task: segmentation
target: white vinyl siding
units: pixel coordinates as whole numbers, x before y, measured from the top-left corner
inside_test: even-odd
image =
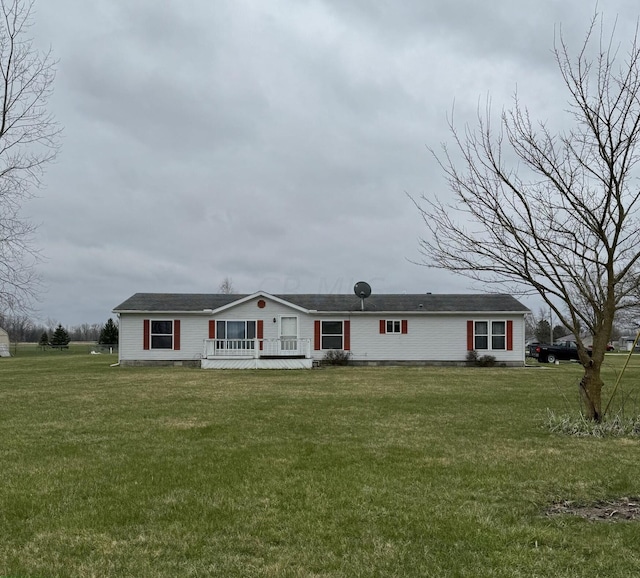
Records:
[[[409,330],[407,334],[380,334],[379,317],[351,316],[351,358],[355,361],[410,361],[463,362],[467,354],[467,320],[469,316],[464,314],[425,314],[419,315],[407,316]],[[513,350],[496,350],[492,352],[498,362],[513,363],[524,362],[524,322],[522,316],[505,316],[504,323],[508,320],[513,320]],[[498,321],[494,315],[483,320],[487,323]],[[476,320],[481,321],[476,314]]]
[[[207,319],[199,316],[185,316],[178,314],[121,314],[119,322],[119,359],[123,361],[186,360],[199,359],[202,349],[203,340],[206,336],[208,331]],[[152,321],[171,321],[175,328],[175,320],[180,320],[180,350],[160,348],[156,349],[152,347]],[[144,319],[150,320],[149,350],[144,349]]]
[[[271,300],[266,297],[260,297],[212,315],[207,313],[179,314],[174,312],[165,314],[133,314],[121,313],[120,318],[120,359],[124,361],[167,360],[189,360],[200,359],[203,349],[203,343],[209,334],[209,321],[263,321],[263,338],[268,339],[279,339],[282,317],[297,317],[297,337],[309,339],[311,343],[311,354],[316,359],[322,359],[326,351],[314,349],[314,321],[342,321],[342,340],[345,320],[350,320],[350,349],[353,361],[405,361],[464,362],[467,352],[467,320],[486,321],[491,331],[491,324],[506,324],[507,320],[513,320],[513,351],[497,348],[491,351],[499,363],[524,363],[524,315],[500,316],[496,314],[400,314],[396,316],[380,313],[376,315],[352,313],[348,314],[306,314],[298,309]],[[143,319],[158,320],[181,320],[180,350],[156,349],[143,350]],[[380,333],[380,320],[407,320],[409,331],[405,333]],[[257,307],[257,299],[264,299],[267,304],[264,308]],[[500,333],[495,326],[495,338],[504,338],[504,330]]]

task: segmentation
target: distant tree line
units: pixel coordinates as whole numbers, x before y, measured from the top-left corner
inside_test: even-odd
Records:
[[[526,331],[526,339],[529,341],[536,341],[544,343],[554,342],[560,340],[564,337],[571,335],[571,330],[560,324],[554,325],[552,331],[549,319],[549,311],[540,309],[537,314],[532,312],[525,317]],[[637,332],[637,324],[632,323],[622,317],[621,322],[614,323],[611,332],[611,340],[617,340],[624,334],[635,335]]]
[[[49,336],[53,336],[59,327],[63,328],[70,341],[79,341],[98,342],[111,345],[118,343],[118,326],[111,318],[105,324],[95,323],[86,323],[69,327],[64,327],[58,321],[49,319],[44,323],[34,321],[26,315],[4,315],[0,312],[0,327],[6,330],[9,335],[11,342],[26,342],[39,343],[45,333]]]

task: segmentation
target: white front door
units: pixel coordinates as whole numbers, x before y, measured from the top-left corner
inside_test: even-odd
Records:
[[[294,355],[298,353],[298,318],[295,316],[282,316],[280,319],[280,333],[279,338],[280,352],[287,355]]]

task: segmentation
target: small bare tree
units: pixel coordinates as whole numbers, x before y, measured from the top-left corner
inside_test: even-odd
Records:
[[[478,127],[460,132],[450,123],[458,159],[443,145],[441,154],[434,153],[444,172],[455,200],[451,203],[423,196],[418,205],[431,236],[420,241],[425,265],[449,270],[486,283],[496,283],[516,294],[539,294],[562,324],[576,335],[580,360],[585,370],[579,387],[585,415],[592,420],[602,420],[602,387],[601,368],[616,314],[639,306],[640,219],[637,163],[640,159],[640,49],[637,32],[624,53],[614,42],[615,29],[610,35],[603,32],[602,18],[595,15],[578,54],[573,58],[561,33],[555,43],[554,54],[568,97],[573,129],[554,133],[546,122],[534,123],[516,95],[512,109],[503,111],[498,133],[492,128],[490,106],[478,114]],[[581,337],[588,331],[594,338],[590,356]],[[516,161],[510,166],[507,157]]]
[[[229,277],[225,277],[223,281],[219,284],[219,293],[229,295],[236,293],[234,288],[232,279]]]
[[[45,165],[54,159],[59,147],[60,128],[46,108],[50,96],[55,75],[55,63],[50,52],[40,53],[34,46],[28,34],[35,0],[0,0],[0,309],[19,309],[25,307],[34,295],[39,282],[34,267],[39,254],[33,245],[34,224],[23,218],[20,213],[24,201],[31,197],[40,184]]]

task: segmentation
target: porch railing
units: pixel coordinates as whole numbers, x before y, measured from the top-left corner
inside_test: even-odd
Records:
[[[311,343],[309,338],[289,339],[259,339],[205,339],[203,347],[203,358],[242,357],[246,358],[275,357],[298,357],[311,358]]]

